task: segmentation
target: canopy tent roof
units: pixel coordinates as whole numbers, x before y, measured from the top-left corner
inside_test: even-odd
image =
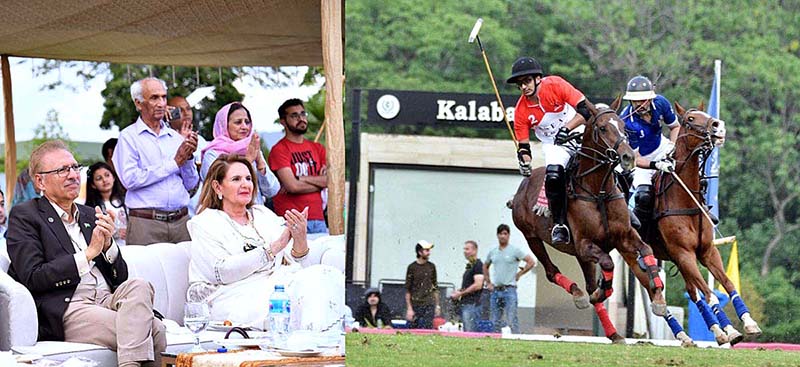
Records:
[[[12,197],[16,160],[11,77],[8,56],[139,64],[153,64],[183,66],[322,66],[326,71],[326,141],[328,148],[329,226],[331,234],[343,234],[344,174],[344,141],[342,103],[343,76],[344,0],[30,0],[8,0],[0,2],[0,48],[6,133],[5,157],[7,196]]]
[[[0,53],[12,56],[138,64],[151,64],[193,66],[265,66],[298,65],[322,66],[323,62],[322,52],[320,0],[167,0],[61,0],[57,1],[37,0],[4,1],[0,9]]]

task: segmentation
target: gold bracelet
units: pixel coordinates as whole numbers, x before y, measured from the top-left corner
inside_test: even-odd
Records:
[[[307,256],[310,251],[310,248],[307,248],[305,252],[301,255],[297,255],[300,254],[296,252],[294,248],[292,248],[291,253],[292,256],[297,259]]]
[[[269,261],[275,259],[275,255],[273,253],[271,249],[271,245],[270,247],[268,244],[266,253]]]

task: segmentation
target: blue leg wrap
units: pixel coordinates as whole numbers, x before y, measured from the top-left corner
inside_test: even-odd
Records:
[[[730,320],[719,305],[720,304],[716,304],[712,306],[711,307],[713,312],[719,321],[720,325],[720,327],[724,329],[726,327],[731,324]]]
[[[707,303],[703,298],[699,298],[695,303],[709,329],[715,324],[719,324],[719,322],[712,312],[711,309]]]
[[[677,334],[683,331],[684,331],[682,327],[674,317],[671,313],[667,313],[664,317],[664,318],[667,322],[673,334],[673,335],[677,336]]]
[[[736,311],[738,317],[741,319],[742,315],[749,312],[749,310],[742,299],[737,292],[737,291],[733,290],[729,295],[732,302]]]

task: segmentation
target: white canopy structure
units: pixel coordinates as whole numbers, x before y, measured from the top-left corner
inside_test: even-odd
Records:
[[[0,48],[6,128],[5,162],[7,195],[12,197],[16,175],[16,153],[10,71],[8,56],[121,63],[187,66],[324,66],[326,81],[326,139],[328,152],[329,198],[329,222],[331,234],[343,234],[344,175],[343,90],[343,0],[136,0],[9,0],[0,4]]]

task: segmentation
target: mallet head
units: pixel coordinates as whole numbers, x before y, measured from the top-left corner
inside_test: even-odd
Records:
[[[479,32],[483,22],[482,18],[478,18],[469,36],[468,43],[473,43],[478,35]]]

